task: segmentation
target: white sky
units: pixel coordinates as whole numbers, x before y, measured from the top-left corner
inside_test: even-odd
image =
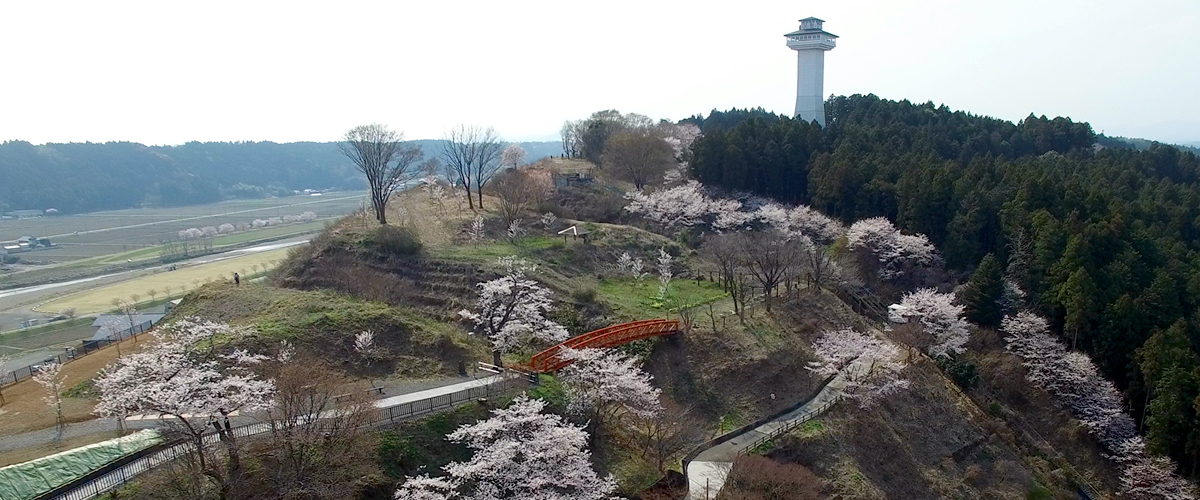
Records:
[[[19,139],[36,143],[125,140],[153,144],[176,144],[188,141],[332,141],[351,126],[376,121],[404,130],[409,138],[436,138],[457,122],[493,125],[509,140],[554,140],[561,123],[607,107],[672,120],[715,109],[761,106],[783,114],[793,111],[796,62],[782,35],[797,28],[797,20],[811,15],[826,20],[825,29],[840,36],[838,47],[826,55],[825,94],[874,93],[885,98],[944,103],[953,108],[1016,121],[1033,112],[1088,121],[1099,131],[1173,141],[1200,141],[1200,0],[808,1],[555,1],[227,2],[68,2],[0,0],[0,140]]]

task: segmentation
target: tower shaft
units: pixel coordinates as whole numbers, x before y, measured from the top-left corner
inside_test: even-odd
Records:
[[[836,35],[823,31],[822,27],[823,21],[813,17],[800,20],[800,30],[785,35],[788,47],[797,51],[797,87],[795,117],[807,121],[815,121],[823,127],[825,123],[823,77],[824,79],[824,53],[836,46]]]
[[[824,68],[824,51],[817,49],[797,50],[797,86],[795,112],[795,117],[808,121],[816,120],[820,125],[825,126],[823,82]]]

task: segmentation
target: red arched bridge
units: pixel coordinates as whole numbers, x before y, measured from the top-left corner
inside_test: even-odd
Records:
[[[576,349],[613,347],[645,338],[674,334],[679,331],[679,320],[653,319],[614,325],[593,331],[571,338],[534,355],[528,367],[531,371],[539,373],[556,371],[570,364],[571,360],[562,359],[559,355],[564,348]]]

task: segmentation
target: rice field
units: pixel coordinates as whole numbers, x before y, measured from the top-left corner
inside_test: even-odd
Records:
[[[317,214],[319,221],[261,228],[214,238],[214,246],[224,246],[312,232],[320,229],[326,221],[338,218],[358,209],[365,193],[361,192],[327,193],[321,197],[305,196],[251,200],[233,200],[204,205],[162,208],[145,208],[37,218],[0,220],[0,242],[15,240],[22,236],[48,237],[57,248],[20,253],[22,260],[42,262],[63,262],[107,256],[124,260],[157,257],[157,247],[163,240],[175,240],[180,230],[239,223],[312,211]]]

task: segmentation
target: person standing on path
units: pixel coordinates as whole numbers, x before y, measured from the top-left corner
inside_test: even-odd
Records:
[[[240,286],[240,277],[239,275],[236,271],[233,275],[234,283],[235,281],[235,286]]]

